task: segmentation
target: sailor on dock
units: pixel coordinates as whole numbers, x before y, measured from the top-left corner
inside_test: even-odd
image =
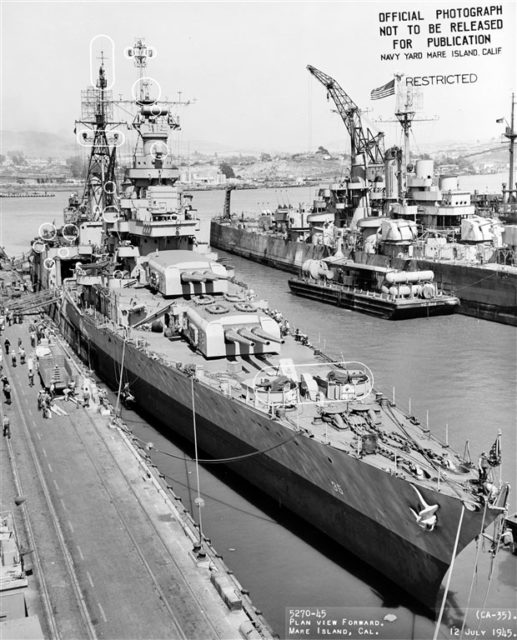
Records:
[[[8,382],[4,383],[3,390],[4,395],[6,404],[11,404],[11,388]]]
[[[10,342],[7,338],[4,342],[4,346],[6,354],[8,355],[10,351]]]
[[[89,408],[91,395],[89,390],[86,386],[83,391],[83,402],[82,404],[83,408]]]
[[[98,410],[101,415],[110,415],[109,400],[106,391],[103,389],[98,389]]]
[[[4,414],[3,421],[3,437],[10,439],[11,437],[10,419],[9,418],[6,414]]]
[[[23,347],[23,345],[20,345],[19,349],[20,363],[21,365],[25,364],[26,353]]]
[[[69,390],[69,396],[71,400],[73,400],[76,394],[76,384],[74,380],[72,380],[69,384],[68,386]]]
[[[43,402],[43,417],[47,419],[53,418],[52,417],[52,400],[50,396],[47,392],[44,393]]]

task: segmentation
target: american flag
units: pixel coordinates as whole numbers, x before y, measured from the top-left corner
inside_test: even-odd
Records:
[[[395,91],[395,79],[394,79],[382,86],[371,91],[370,97],[372,101],[373,100],[384,98],[390,95],[394,95]]]
[[[491,466],[499,466],[501,463],[501,454],[500,437],[498,436],[491,448],[489,452],[488,461]]]

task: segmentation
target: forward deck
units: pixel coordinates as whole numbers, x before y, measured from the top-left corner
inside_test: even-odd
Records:
[[[468,504],[477,503],[482,488],[478,481],[478,473],[473,464],[461,458],[440,442],[412,416],[408,416],[371,386],[371,371],[361,363],[331,362],[327,356],[307,343],[307,338],[291,330],[284,337],[281,353],[247,354],[223,358],[206,358],[179,334],[168,338],[161,332],[150,331],[150,326],[120,328],[103,318],[106,328],[145,352],[148,356],[172,368],[192,372],[201,383],[242,404],[279,422],[288,429],[314,439],[328,447],[340,450],[390,474],[462,499]],[[146,306],[149,315],[156,309],[163,309],[167,301],[145,289],[137,289],[138,303]],[[296,383],[279,391],[265,390],[262,384],[280,377],[292,380]],[[255,300],[258,315],[270,315],[264,303]],[[329,376],[348,377],[347,381],[329,382]],[[182,300],[178,304],[196,307],[195,300]],[[135,290],[127,289],[121,295],[135,298]]]

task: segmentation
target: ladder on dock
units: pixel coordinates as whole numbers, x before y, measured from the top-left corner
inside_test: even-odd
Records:
[[[57,363],[53,369],[52,373],[51,378],[52,383],[57,387],[64,386],[67,384],[66,380],[66,376],[64,371],[64,367],[60,367]]]

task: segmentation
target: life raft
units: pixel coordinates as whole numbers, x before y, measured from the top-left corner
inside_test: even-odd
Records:
[[[243,297],[237,294],[231,294],[225,293],[224,295],[224,299],[229,302],[234,303],[244,303],[246,299]]]
[[[242,302],[240,303],[235,304],[235,309],[242,312],[255,312],[257,309],[255,305],[251,303]]]
[[[208,306],[207,305],[206,309],[209,313],[216,314],[223,314],[228,312],[229,310],[228,308],[220,304],[212,304]]]
[[[214,296],[208,295],[204,295],[200,296],[197,296],[193,298],[194,303],[198,305],[204,305],[213,304],[215,300]]]
[[[355,384],[364,383],[368,381],[368,376],[365,374],[361,372],[351,372],[349,375],[349,379],[350,383]]]
[[[356,384],[363,383],[368,381],[368,376],[364,373],[360,371],[345,371],[330,371],[327,377],[329,381],[334,381],[338,384],[348,384],[346,383]]]

